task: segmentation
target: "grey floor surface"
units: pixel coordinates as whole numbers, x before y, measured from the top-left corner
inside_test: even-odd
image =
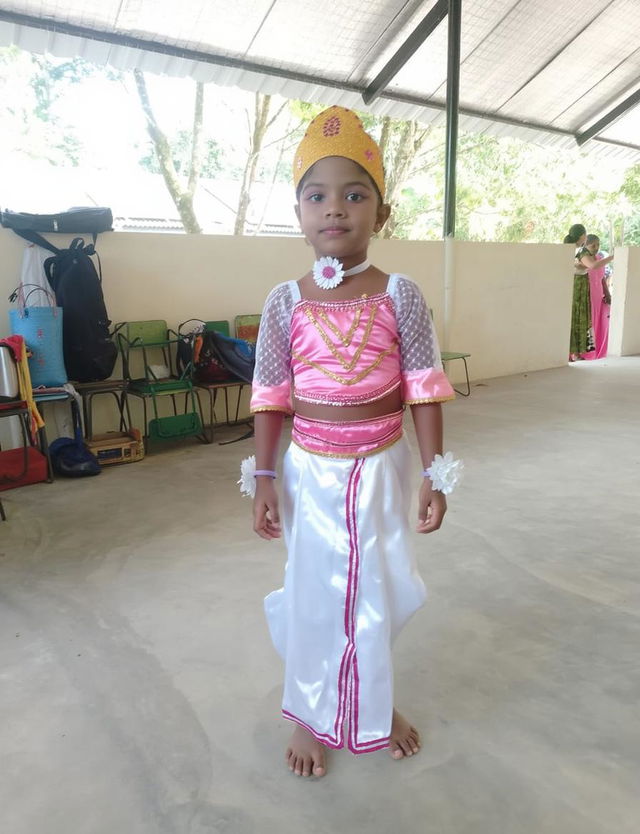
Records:
[[[416,540],[431,598],[399,638],[396,650],[396,703],[422,730],[425,746],[417,757],[397,764],[383,752],[357,757],[341,750],[330,757],[328,776],[318,782],[294,778],[283,766],[283,751],[291,728],[279,716],[281,662],[270,645],[261,607],[262,596],[280,584],[284,560],[283,546],[259,541],[249,530],[249,502],[236,491],[238,461],[252,451],[251,440],[228,446],[184,443],[88,480],[57,481],[2,493],[10,521],[0,524],[0,694],[1,726],[0,831],[4,834],[313,834],[317,832],[466,834],[636,834],[640,828],[639,628],[640,356],[490,381],[446,407],[447,446],[466,459],[466,481],[452,497],[445,526],[438,534]]]

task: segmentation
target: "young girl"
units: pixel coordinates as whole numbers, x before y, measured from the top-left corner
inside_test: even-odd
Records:
[[[599,253],[600,241],[597,235],[589,234],[586,238],[584,249],[580,253],[578,258],[582,266],[588,268],[591,313],[594,350],[585,356],[586,359],[598,359],[606,357],[608,346],[608,337],[611,297],[605,274],[605,266],[612,261],[613,256],[606,256]]]
[[[387,748],[398,759],[419,752],[419,732],[393,707],[391,644],[400,629],[426,598],[411,550],[407,512],[411,496],[413,461],[402,429],[403,405],[411,405],[424,473],[419,493],[418,532],[429,533],[439,529],[446,511],[445,495],[456,482],[461,462],[442,457],[442,402],[455,396],[442,368],[436,337],[426,303],[414,282],[399,274],[388,275],[368,262],[369,238],[383,227],[391,209],[384,202],[384,177],[380,150],[353,112],[333,106],[313,120],[294,157],[298,220],[318,260],[303,278],[278,285],[267,298],[260,326],[251,407],[255,416],[256,470],[243,476],[255,485],[254,531],[267,540],[281,536],[279,499],[275,487],[277,453],[284,415],[293,413],[292,442],[284,459],[282,516],[288,555],[284,587],[266,597],[265,607],[273,642],[285,661],[283,715],[297,724],[287,751],[288,767],[298,775],[325,775],[325,748],[347,747],[356,754]]]

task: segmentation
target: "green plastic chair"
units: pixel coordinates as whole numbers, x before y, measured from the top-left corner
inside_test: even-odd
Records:
[[[468,366],[466,361],[471,355],[470,353],[449,351],[442,351],[441,356],[442,362],[445,363],[456,360],[463,360],[466,378],[466,392],[456,388],[453,389],[462,396],[467,397],[471,394]]]
[[[165,320],[143,320],[121,323],[115,326],[122,358],[124,375],[127,382],[127,394],[139,398],[143,403],[145,447],[149,440],[163,441],[199,435],[204,441],[201,403],[195,393],[188,369],[180,375],[175,370],[173,356],[180,338],[178,334],[168,328]],[[160,416],[158,402],[162,396],[170,396],[173,407],[173,415]],[[178,414],[176,397],[184,394],[184,411]],[[147,403],[150,399],[153,410],[153,417],[149,419]],[[137,372],[141,369],[142,376],[135,376],[131,368],[135,362]]]
[[[224,399],[225,422],[227,426],[236,425],[240,422],[245,425],[246,421],[239,421],[239,413],[241,402],[242,390],[250,384],[238,379],[208,383],[195,381],[194,384],[197,390],[202,391],[209,397],[208,423],[204,423],[203,430],[207,442],[213,443],[215,427],[220,424],[216,422],[216,405],[221,391]],[[204,321],[197,319],[191,319],[184,323],[199,322],[204,325],[205,331],[216,331],[225,336],[230,337],[230,328],[228,320],[218,320]],[[235,415],[232,420],[229,396],[230,391],[235,392]],[[260,320],[260,315],[247,317],[251,319],[250,326],[257,330],[254,319]],[[180,325],[180,331],[184,325]]]
[[[218,332],[225,336],[230,337],[230,331],[229,322],[225,320],[218,320],[216,321],[205,321],[205,329],[208,331],[213,331]]]
[[[260,322],[261,318],[261,314],[244,314],[235,317],[235,337],[255,344],[257,340]]]

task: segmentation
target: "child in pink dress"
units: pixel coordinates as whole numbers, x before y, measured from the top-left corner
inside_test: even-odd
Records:
[[[299,280],[276,285],[265,303],[258,339],[251,405],[255,417],[256,469],[242,476],[254,484],[254,531],[266,540],[285,536],[288,554],[284,586],[266,597],[265,608],[273,642],[286,664],[282,714],[296,725],[285,757],[295,775],[324,776],[327,748],[347,747],[357,754],[388,748],[396,760],[419,752],[419,731],[394,708],[391,644],[406,621],[424,603],[425,591],[412,551],[408,512],[413,486],[412,458],[403,430],[403,407],[411,407],[423,468],[423,479],[419,491],[417,532],[430,533],[440,528],[459,463],[442,454],[442,403],[455,395],[443,370],[436,336],[427,305],[417,285],[403,274],[382,272],[366,256],[371,236],[381,229],[389,215],[380,150],[353,112],[335,106],[314,118],[293,159],[299,224],[318,258],[311,270]],[[282,505],[275,487],[277,453],[284,414],[293,414],[292,442],[285,456],[282,477]]]
[[[607,354],[611,298],[605,274],[605,267],[612,260],[613,256],[605,257],[600,251],[600,241],[597,235],[589,234],[586,239],[585,246],[580,258],[582,265],[588,267],[593,338],[595,349],[583,355],[584,359],[590,360],[604,358]]]

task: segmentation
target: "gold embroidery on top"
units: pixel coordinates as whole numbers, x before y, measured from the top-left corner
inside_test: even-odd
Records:
[[[346,347],[350,346],[354,334],[359,324],[364,308],[357,308],[353,321],[346,334],[343,334],[335,324],[329,320],[329,319],[325,311],[318,311],[318,316],[342,343]],[[314,324],[313,314],[309,314],[310,319]]]
[[[295,359],[306,365],[314,368],[340,384],[345,385],[353,385],[359,382],[376,369],[383,360],[385,358],[396,349],[396,341],[392,345],[380,353],[370,366],[364,369],[352,378],[348,378],[338,375],[315,362],[304,357],[296,353],[292,354]]]
[[[340,363],[347,372],[351,372],[359,360],[361,355],[368,343],[377,311],[377,307],[371,307],[370,314],[363,335],[361,343],[355,352],[351,360],[346,360],[331,341],[327,333],[320,325],[310,309],[306,309],[305,313],[325,343],[327,347],[336,360]]]

